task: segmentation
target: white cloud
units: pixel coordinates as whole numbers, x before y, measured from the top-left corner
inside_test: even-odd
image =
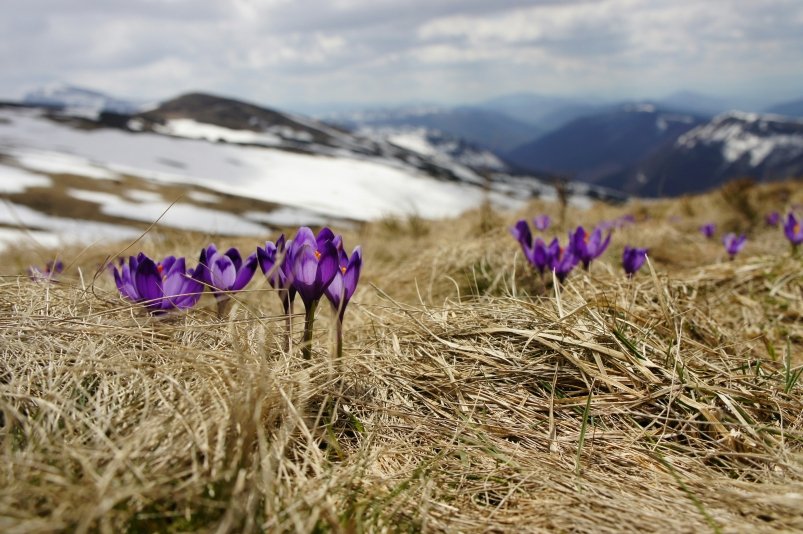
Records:
[[[228,1],[197,0],[36,0],[7,8],[0,24],[6,46],[0,48],[0,96],[18,96],[25,87],[53,80],[81,83],[125,96],[164,97],[189,89],[209,90],[276,105],[307,100],[406,100],[465,101],[509,91],[598,92],[621,94],[668,92],[682,87],[736,93],[740,91],[792,97],[803,93],[803,3],[798,0],[606,0],[595,1],[479,0],[238,0]]]

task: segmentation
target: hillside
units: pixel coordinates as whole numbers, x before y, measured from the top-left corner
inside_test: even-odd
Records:
[[[608,176],[599,183],[611,187],[615,186],[629,193],[644,196],[680,195],[715,188],[732,179],[747,177],[761,182],[803,177],[803,121],[779,116],[730,112],[716,117],[709,122],[679,136],[675,142],[664,147],[626,171]]]
[[[508,159],[526,169],[542,169],[548,172],[562,173],[584,182],[596,183],[609,175],[623,171],[674,140],[680,135],[702,123],[702,119],[694,116],[660,109],[650,104],[636,105],[631,104],[579,118],[552,132],[514,149],[506,155]]]
[[[425,128],[437,133],[446,134],[500,154],[504,153],[541,133],[541,129],[537,126],[493,110],[467,106],[458,106],[453,108],[427,107],[370,110],[353,113],[335,115],[332,120],[349,128],[372,127],[404,127]]]
[[[187,255],[191,266],[208,240],[183,234],[152,232],[140,239],[50,250],[31,245],[4,252],[0,288],[0,414],[0,526],[5,531],[213,532],[552,531],[564,532],[707,531],[791,532],[803,530],[803,396],[803,314],[801,256],[794,256],[780,229],[755,224],[746,212],[761,214],[803,205],[803,191],[792,182],[729,189],[681,200],[633,201],[617,207],[570,208],[562,222],[556,204],[537,200],[515,214],[484,208],[442,222],[395,218],[338,228],[348,249],[361,244],[365,268],[345,316],[343,357],[334,354],[330,305],[319,307],[310,360],[299,351],[302,316],[293,318],[293,348],[285,349],[286,323],[278,296],[259,271],[222,316],[208,293],[193,310],[153,318],[120,297],[104,263],[142,250],[153,256]],[[616,229],[609,249],[588,271],[573,271],[562,290],[540,284],[508,230],[518,218],[550,213],[557,222],[543,237],[562,236],[576,224],[593,225],[631,215],[633,222]],[[747,232],[747,246],[730,262],[718,240],[705,240],[696,227],[716,221],[720,231]],[[623,246],[649,247],[650,263],[628,280],[618,264]],[[30,264],[42,265],[58,256],[66,265],[58,283],[33,282],[22,273]],[[217,245],[251,251],[279,233],[219,240]]]

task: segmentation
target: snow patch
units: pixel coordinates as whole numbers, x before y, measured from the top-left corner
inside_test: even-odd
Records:
[[[118,178],[117,174],[86,158],[58,152],[46,150],[14,149],[10,152],[20,166],[38,172],[52,174],[67,174],[100,179],[113,180]]]
[[[18,226],[24,229],[31,229],[40,230],[39,234],[49,240],[47,245],[75,243],[90,243],[103,239],[121,240],[134,238],[140,235],[142,231],[128,227],[119,225],[51,216],[22,205],[7,202],[0,205],[0,223],[12,226]],[[16,235],[28,235],[25,230],[20,229]],[[13,234],[7,232],[7,236]]]
[[[307,210],[286,208],[283,207],[269,212],[247,212],[242,215],[249,219],[267,224],[274,227],[295,226],[305,225],[309,226],[324,225],[328,223],[329,219],[320,215]]]
[[[249,130],[237,130],[206,123],[201,123],[191,119],[182,118],[169,120],[165,125],[154,125],[154,131],[167,135],[192,139],[200,139],[215,142],[223,141],[228,143],[243,144],[254,144],[270,146],[280,145],[282,140],[279,136],[269,133],[262,133]]]
[[[52,185],[52,181],[47,177],[31,173],[19,168],[0,164],[0,193],[23,193],[27,188],[34,187],[47,187]]]
[[[266,234],[266,228],[233,214],[192,205],[179,203],[171,205],[167,202],[156,202],[148,204],[131,203],[118,198],[114,202],[110,202],[103,205],[101,211],[105,214],[149,223],[158,221],[157,226],[195,231],[216,235],[252,235],[261,236]]]
[[[199,191],[191,191],[186,194],[186,198],[200,203],[215,204],[221,200],[219,196]]]
[[[94,191],[70,189],[66,193],[75,198],[99,204],[101,212],[108,215],[149,223],[158,221],[159,226],[223,235],[262,235],[266,232],[264,227],[237,215],[187,204],[177,203],[171,207],[171,203],[161,200],[144,203],[127,201],[114,194]]]
[[[720,144],[722,156],[727,163],[733,163],[747,156],[751,166],[756,167],[762,164],[769,155],[778,150],[791,151],[803,151],[803,135],[772,132],[771,126],[777,122],[786,123],[795,121],[778,121],[773,116],[739,112],[729,112],[716,117],[710,122],[693,129],[678,138],[675,145],[689,150],[700,144],[707,145]]]

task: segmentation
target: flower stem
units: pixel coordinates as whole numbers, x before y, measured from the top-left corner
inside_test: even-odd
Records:
[[[282,298],[282,303],[285,315],[285,332],[284,349],[286,354],[288,354],[292,351],[293,315],[293,303],[289,298],[289,292],[285,292]]]
[[[217,298],[217,313],[219,319],[223,319],[227,314],[229,310],[231,302],[230,298],[226,295],[222,295]]]
[[[311,359],[312,351],[312,339],[314,319],[315,311],[317,307],[318,301],[313,301],[306,310],[305,317],[305,324],[302,348],[302,356],[307,360]]]
[[[342,359],[343,345],[343,324],[342,319],[338,318],[336,321],[336,356],[339,363]]]

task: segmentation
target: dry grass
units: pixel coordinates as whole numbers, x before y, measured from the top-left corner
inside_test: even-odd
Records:
[[[321,313],[313,361],[282,352],[283,321],[277,299],[262,280],[254,281],[224,321],[215,316],[211,299],[189,314],[158,321],[121,302],[105,273],[93,281],[94,268],[117,249],[64,250],[71,275],[63,283],[45,285],[8,275],[0,285],[0,410],[0,527],[4,532],[359,531],[790,531],[803,529],[803,385],[794,377],[803,356],[803,270],[776,230],[754,229],[743,257],[725,262],[719,245],[699,237],[695,227],[710,219],[740,228],[732,203],[716,195],[567,214],[572,225],[635,211],[650,218],[617,234],[611,252],[588,273],[574,273],[562,293],[542,288],[526,268],[506,227],[515,219],[481,211],[451,222],[385,221],[346,234],[347,244],[363,243],[367,262],[362,285],[347,315],[344,360],[335,362],[329,352],[328,310]],[[629,281],[620,274],[616,258],[627,243],[651,247],[654,268]],[[193,256],[204,243],[174,235],[150,238],[141,246],[153,253],[177,250]],[[53,253],[18,250],[4,275]],[[757,210],[770,208],[773,188],[752,188],[747,194]],[[252,240],[222,243],[218,245],[254,247]],[[554,208],[535,204],[526,214]]]

